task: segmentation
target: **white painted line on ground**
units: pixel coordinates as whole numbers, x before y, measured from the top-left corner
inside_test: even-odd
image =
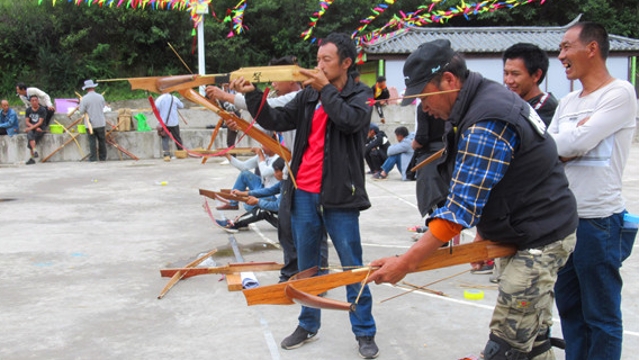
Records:
[[[384,187],[380,186],[381,185],[376,182],[367,182],[367,185],[373,183],[371,184],[382,190],[388,193],[392,197],[402,202],[403,202],[413,208],[417,209],[417,207],[416,203],[407,200],[393,192]],[[374,198],[380,198],[382,197],[378,196]]]
[[[402,245],[384,244],[380,244],[366,243],[362,243],[362,246],[378,247],[383,248],[391,248],[408,249],[412,246],[410,245]]]
[[[259,228],[254,224],[250,224],[249,227],[250,229],[256,233],[266,242],[274,246],[279,249],[281,249],[280,243],[272,240],[261,232]]]
[[[268,322],[264,318],[259,310],[256,310],[257,314],[258,314],[261,326],[269,351],[271,355],[271,359],[276,360],[280,360],[279,348],[269,327]]]

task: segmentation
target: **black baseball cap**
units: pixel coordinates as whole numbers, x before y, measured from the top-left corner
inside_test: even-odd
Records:
[[[430,42],[424,43],[411,53],[404,64],[403,71],[406,90],[404,96],[410,96],[420,94],[427,83],[439,72],[447,65],[455,54],[455,52],[451,47],[450,41],[446,39],[439,39]],[[401,104],[403,106],[409,105],[415,99],[409,98],[404,98]]]

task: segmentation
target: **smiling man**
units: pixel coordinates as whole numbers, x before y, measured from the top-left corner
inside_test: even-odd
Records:
[[[478,234],[476,241],[484,239],[516,245],[518,250],[515,255],[502,259],[503,273],[499,283],[498,299],[490,326],[490,335],[484,351],[485,360],[540,359],[555,359],[548,339],[552,320],[553,288],[558,270],[566,261],[574,246],[577,221],[575,200],[568,187],[568,182],[558,159],[556,145],[546,131],[546,127],[530,105],[500,84],[483,78],[480,74],[469,71],[462,57],[452,49],[449,40],[436,40],[422,45],[410,55],[404,66],[406,95],[421,95],[422,111],[450,122],[457,128],[454,141],[448,145],[448,156],[443,170],[451,179],[446,203],[435,210],[429,219],[428,230],[404,255],[376,260],[370,264],[381,268],[371,275],[370,281],[396,283],[428,256],[464,229],[476,226]],[[483,264],[474,263],[473,268],[478,268]]]
[[[304,83],[305,89],[283,107],[275,108],[265,103],[260,113],[263,93],[241,77],[230,84],[237,91],[246,93],[246,100],[250,113],[264,129],[279,131],[297,129],[290,168],[297,185],[296,189],[290,182],[285,190],[292,194],[291,220],[294,239],[298,256],[298,266],[301,271],[320,265],[322,236],[328,231],[343,267],[362,266],[362,250],[359,226],[359,212],[371,206],[365,187],[364,150],[372,109],[366,102],[373,95],[371,89],[349,76],[354,67],[356,48],[351,38],[345,34],[332,34],[321,41],[317,54],[317,71],[299,70],[309,78]],[[360,294],[356,311],[349,313],[352,330],[358,342],[360,357],[371,359],[378,356],[378,348],[375,342],[376,327],[372,312],[372,297],[366,285]],[[298,326],[293,333],[282,341],[281,346],[285,349],[295,349],[315,339],[320,326],[320,309],[302,307]],[[347,299],[351,304],[357,299],[361,284],[347,285]],[[229,128],[235,125],[229,121]]]
[[[527,43],[517,43],[506,50],[503,55],[503,72],[504,84],[512,91],[516,93],[523,99],[528,102],[542,119],[547,126],[551,121],[558,103],[557,99],[550,93],[544,93],[539,86],[543,81],[548,70],[549,62],[547,54],[536,45]]]
[[[637,105],[635,90],[629,82],[613,78],[605,67],[610,43],[604,26],[589,22],[578,23],[567,30],[560,45],[559,59],[564,66],[568,80],[578,80],[584,89],[575,91],[562,98],[549,129],[557,144],[559,155],[565,163],[565,170],[576,198],[579,223],[577,230],[577,246],[559,276],[555,289],[563,333],[566,341],[566,360],[595,359],[618,360],[621,356],[623,330],[622,326],[621,299],[622,281],[620,270],[623,261],[630,255],[638,228],[624,224],[625,204],[622,195],[622,176],[629,154],[636,123]]]

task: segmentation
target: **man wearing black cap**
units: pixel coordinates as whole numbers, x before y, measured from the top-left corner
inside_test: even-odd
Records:
[[[576,204],[557,154],[556,146],[541,119],[523,99],[503,86],[467,69],[463,58],[452,49],[449,40],[437,40],[422,45],[408,57],[404,67],[407,96],[420,95],[422,110],[447,121],[457,128],[453,142],[447,145],[447,159],[440,169],[443,175],[450,177],[449,193],[444,205],[436,209],[429,219],[429,230],[404,255],[372,261],[371,266],[381,267],[368,279],[377,283],[385,282],[396,283],[430,254],[465,228],[478,227],[476,241],[484,239],[517,245],[517,254],[503,259],[503,274],[499,284],[498,298],[490,325],[490,337],[484,351],[485,360],[554,359],[549,336],[552,319],[553,289],[557,274],[574,248],[577,222]],[[482,263],[472,263],[475,269]]]
[[[390,98],[390,94],[387,88],[386,83],[386,78],[383,76],[379,76],[376,83],[372,87],[375,102],[374,105],[380,119],[380,121],[383,125],[385,122],[385,118],[382,106],[386,106],[387,102],[386,100]]]

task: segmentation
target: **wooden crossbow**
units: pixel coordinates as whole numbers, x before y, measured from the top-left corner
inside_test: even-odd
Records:
[[[110,79],[104,80],[96,80],[99,82],[120,81],[124,80],[128,81],[131,85],[132,90],[145,90],[156,93],[166,93],[206,85],[229,83],[231,81],[243,77],[248,81],[256,83],[263,83],[277,81],[304,81],[309,78],[299,72],[301,68],[296,65],[283,65],[281,66],[249,67],[239,69],[230,73],[203,75],[183,75]]]
[[[234,120],[238,127],[246,134],[259,142],[267,148],[286,160],[290,162],[291,156],[290,151],[275,140],[234,114],[224,110],[195,91],[191,88],[204,85],[225,83],[242,77],[251,82],[260,83],[278,81],[303,81],[309,78],[299,72],[300,67],[296,65],[284,65],[280,66],[250,67],[240,69],[231,73],[210,75],[184,75],[160,77],[149,77],[103,80],[98,81],[111,81],[128,80],[132,90],[140,89],[156,93],[164,93],[176,91],[189,100],[215,112],[223,120]],[[215,131],[219,130],[220,123],[219,121]]]
[[[341,301],[321,297],[317,295],[334,288],[361,282],[378,269],[367,267],[325,275],[312,276],[317,273],[317,269],[310,269],[301,273],[295,278],[283,283],[243,290],[248,305],[289,305],[294,303],[313,308],[354,311],[356,305]],[[487,241],[479,241],[438,250],[421,262],[414,272],[418,272],[485,260],[487,259],[513,255],[516,251],[515,246]]]

